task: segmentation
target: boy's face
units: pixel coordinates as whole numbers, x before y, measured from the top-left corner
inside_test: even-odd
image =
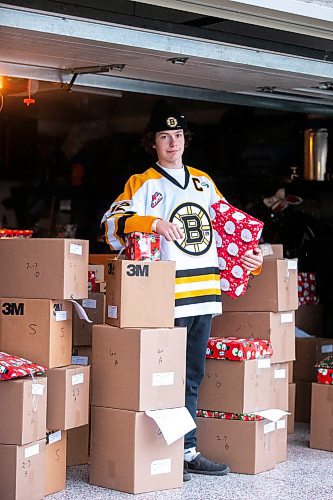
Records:
[[[155,145],[153,146],[156,150],[157,155],[159,163],[163,166],[170,168],[176,168],[182,166],[182,157],[184,150],[185,142],[184,133],[182,129],[176,130],[169,130],[165,131],[157,132],[155,138]]]

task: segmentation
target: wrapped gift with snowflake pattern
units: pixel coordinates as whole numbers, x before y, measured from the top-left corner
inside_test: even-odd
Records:
[[[160,236],[155,233],[148,233],[134,232],[126,235],[125,258],[129,260],[144,261],[160,261]]]
[[[247,413],[243,414],[239,413],[224,412],[204,410],[198,409],[196,413],[197,418],[198,417],[211,418],[215,418],[229,420],[253,421],[260,421],[264,418],[260,416],[253,413]]]
[[[272,345],[269,340],[261,339],[245,339],[234,337],[210,337],[207,344],[206,357],[208,359],[216,359],[238,361],[268,358],[272,356],[273,352]]]
[[[311,272],[298,272],[298,299],[299,305],[308,304],[306,305],[313,304],[319,304],[319,297],[317,291],[316,281],[316,277],[315,273]]]
[[[317,382],[321,384],[332,385],[333,385],[333,356],[331,355],[326,357],[320,361],[315,365],[318,371],[317,376]]]
[[[8,380],[27,376],[32,375],[42,374],[46,371],[46,367],[32,362],[24,358],[18,357],[4,352],[0,352],[0,381]]]
[[[248,250],[252,250],[258,246],[261,234],[264,226],[263,222],[238,209],[223,199],[211,206],[211,216],[217,249],[220,274],[220,284],[221,290],[230,296],[236,298],[246,292],[249,277],[249,273],[246,271],[241,262],[241,258]]]

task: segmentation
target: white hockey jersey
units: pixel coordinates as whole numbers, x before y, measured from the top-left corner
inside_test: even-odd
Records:
[[[163,169],[156,164],[141,174],[133,175],[126,184],[123,192],[104,215],[102,221],[105,225],[106,240],[113,250],[120,250],[124,245],[125,234],[136,231],[151,233],[153,221],[159,218],[178,224],[183,228],[184,239],[170,242],[161,237],[161,259],[176,261],[175,310],[175,318],[222,313],[219,270],[216,248],[210,217],[210,207],[222,197],[211,178],[202,171],[185,166],[185,186],[181,185]]]

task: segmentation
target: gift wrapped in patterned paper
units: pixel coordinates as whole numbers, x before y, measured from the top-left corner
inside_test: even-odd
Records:
[[[319,296],[317,291],[316,278],[316,274],[312,272],[298,272],[298,299],[299,305],[308,304],[306,305],[313,304],[319,304]]]
[[[33,233],[33,230],[14,229],[10,229],[0,228],[0,238],[31,238]]]
[[[246,291],[249,278],[249,274],[242,265],[241,258],[248,250],[252,250],[258,246],[264,223],[259,220],[229,204],[224,199],[212,205],[211,210],[211,215],[218,255],[218,261],[220,272],[220,286],[222,291],[235,298],[245,293]]]
[[[214,411],[204,410],[198,409],[196,415],[198,417],[210,418],[214,418],[230,420],[253,421],[260,421],[264,418],[260,416],[253,413],[245,413],[245,414],[226,412]]]
[[[317,374],[317,382],[321,384],[332,385],[333,385],[333,356],[331,355],[326,357],[320,361],[315,365],[318,371]]]
[[[268,340],[262,339],[245,339],[234,337],[210,337],[207,344],[206,357],[208,359],[216,359],[238,361],[257,359],[270,358],[273,353],[272,343]]]
[[[31,375],[43,374],[46,370],[46,367],[32,362],[24,358],[18,357],[4,352],[0,352],[0,381],[23,377]]]
[[[144,261],[156,261],[160,260],[160,236],[155,233],[148,233],[134,232],[126,235],[125,248],[125,258],[129,260]]]

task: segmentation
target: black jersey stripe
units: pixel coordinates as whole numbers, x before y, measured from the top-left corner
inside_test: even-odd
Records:
[[[179,306],[197,304],[211,302],[221,302],[221,295],[213,294],[215,295],[209,295],[203,296],[193,297],[178,299],[175,300],[175,307]]]
[[[211,274],[215,274],[219,275],[220,271],[218,267],[207,267],[205,268],[192,269],[182,270],[177,270],[176,273],[176,278],[189,277],[203,275]]]
[[[136,213],[137,212],[127,212],[126,215],[124,215],[118,218],[117,220],[118,224],[118,228],[117,229],[116,234],[119,238],[123,239],[125,238],[125,234],[124,232],[126,220],[130,217]]]

